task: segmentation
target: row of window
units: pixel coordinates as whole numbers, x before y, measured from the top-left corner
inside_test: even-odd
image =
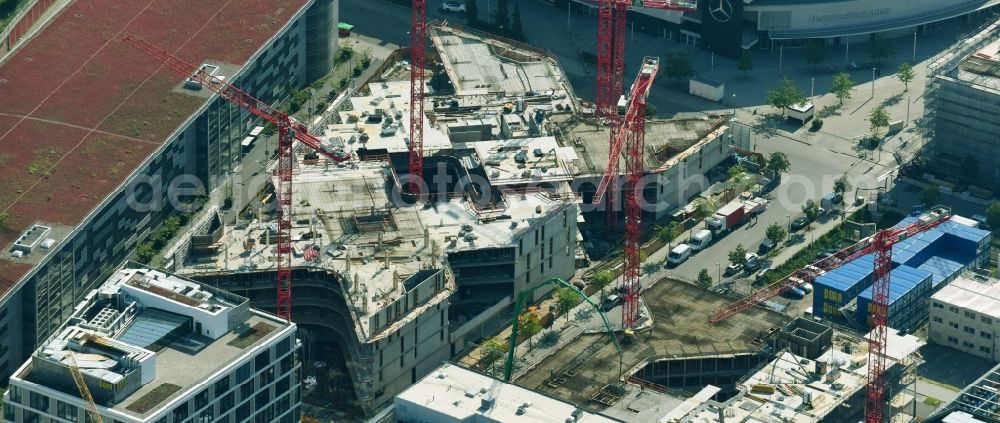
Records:
[[[971,350],[976,348],[975,344],[971,342],[965,341],[961,341],[962,347],[966,348]],[[991,346],[979,346],[977,351],[987,354],[991,354]],[[948,342],[956,345],[960,342],[958,338],[951,336],[947,337]]]
[[[973,320],[977,320],[977,314],[974,312],[965,310],[961,312],[965,316],[963,317]],[[993,319],[990,317],[983,315],[979,316],[979,320],[988,325],[992,325]],[[960,311],[958,307],[949,305],[947,307],[948,311],[959,315]],[[941,303],[937,302],[932,302],[932,308],[945,309],[945,305]]]

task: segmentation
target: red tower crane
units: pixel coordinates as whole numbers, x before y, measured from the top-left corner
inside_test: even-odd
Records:
[[[617,107],[617,102],[623,92],[624,64],[626,53],[625,34],[627,30],[627,13],[630,6],[637,6],[686,12],[697,11],[697,0],[599,0],[598,7],[597,57],[596,76],[595,116],[610,127],[609,142],[609,152],[613,148],[621,122]],[[603,188],[607,191],[601,194],[606,196],[606,230],[609,237],[617,232],[618,218],[617,212],[619,187],[616,177],[614,183]],[[619,165],[616,160],[610,160],[614,162],[613,174],[617,175]]]
[[[209,89],[253,114],[268,121],[277,127],[279,135],[278,150],[278,163],[275,172],[278,179],[275,189],[278,205],[278,232],[276,238],[277,279],[276,283],[277,315],[287,320],[291,319],[292,295],[291,233],[292,221],[292,175],[294,162],[293,145],[296,140],[336,162],[342,162],[350,159],[350,154],[329,151],[324,148],[320,139],[310,133],[307,127],[293,118],[234,86],[206,72],[201,68],[176,57],[152,44],[133,35],[126,33],[123,38],[124,42],[155,59],[180,74]]]
[[[411,17],[411,58],[410,89],[409,178],[408,187],[410,192],[415,194],[419,193],[423,177],[423,125],[425,88],[424,84],[425,64],[426,30],[426,0],[412,0]]]
[[[872,330],[869,340],[868,380],[866,400],[866,423],[885,423],[886,369],[886,354],[888,311],[892,248],[897,242],[935,227],[950,219],[951,213],[946,209],[938,208],[920,217],[916,222],[901,228],[890,228],[879,231],[872,236],[842,250],[832,256],[789,274],[775,282],[752,293],[746,298],[714,312],[710,319],[710,323],[718,323],[753,306],[791,289],[798,284],[811,281],[822,274],[856,258],[868,254],[874,254],[874,262],[872,306]]]
[[[621,119],[621,125],[617,131],[617,135],[611,147],[612,157],[618,157],[624,147],[626,152],[625,157],[625,173],[626,177],[625,196],[625,225],[624,268],[622,285],[623,295],[623,327],[630,327],[637,321],[639,312],[639,269],[641,264],[642,206],[644,202],[641,181],[644,175],[643,161],[644,157],[645,113],[648,95],[658,72],[659,66],[659,58],[646,56],[637,78],[632,86],[625,112]],[[603,191],[600,187],[607,188],[617,177],[617,170],[612,173],[611,168],[617,168],[617,160],[610,160],[606,171],[600,183],[598,193],[594,200],[594,204],[600,204]]]

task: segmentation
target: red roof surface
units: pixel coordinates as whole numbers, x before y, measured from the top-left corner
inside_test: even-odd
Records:
[[[62,11],[46,28],[0,65],[0,211],[10,214],[6,227],[0,227],[0,245],[8,245],[36,220],[75,226],[206,100],[172,91],[183,78],[116,38],[124,29],[196,65],[208,60],[242,64],[300,10],[308,0],[225,0],[213,3],[202,0],[77,0]],[[31,266],[0,259],[0,297],[29,271]]]

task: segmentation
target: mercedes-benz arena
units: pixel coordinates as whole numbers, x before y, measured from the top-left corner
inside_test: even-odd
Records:
[[[866,41],[874,34],[880,33],[888,37],[902,36],[924,31],[927,26],[953,19],[967,19],[979,13],[1000,10],[1000,0],[698,0],[698,12],[685,13],[636,7],[629,16],[635,30],[657,35],[698,46],[726,56],[737,56],[742,50],[759,46],[768,48],[779,43],[795,45],[809,39],[821,39],[832,45]],[[593,10],[596,6],[595,0],[568,0],[573,2],[572,7]],[[556,7],[567,7],[567,0],[553,0]]]

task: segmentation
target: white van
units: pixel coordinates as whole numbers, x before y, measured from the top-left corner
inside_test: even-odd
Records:
[[[682,263],[691,256],[693,250],[691,246],[687,244],[682,244],[672,249],[668,255],[667,262],[668,266],[676,266]]]
[[[707,247],[711,243],[712,239],[712,231],[705,229],[700,231],[692,236],[688,243],[694,251],[698,251]]]

